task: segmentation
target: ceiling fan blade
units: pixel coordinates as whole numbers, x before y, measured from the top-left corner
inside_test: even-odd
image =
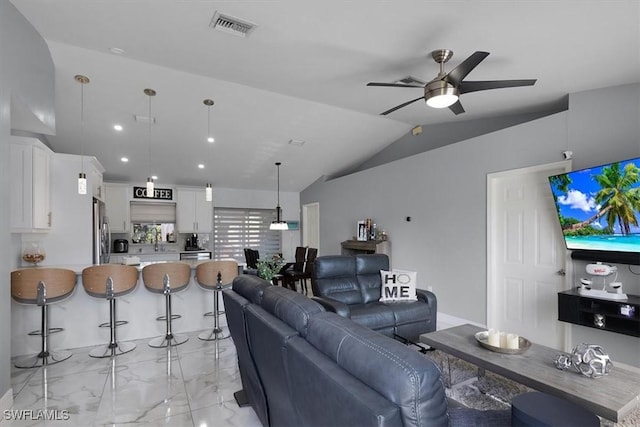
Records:
[[[419,100],[424,99],[424,95],[414,99],[406,102],[390,109],[379,114],[381,115],[386,115],[406,106]]]
[[[536,83],[536,79],[528,79],[524,80],[508,80],[486,81],[463,81],[460,86],[459,90],[461,94],[466,93],[478,91],[513,87],[530,86],[534,85]]]
[[[465,112],[465,110],[459,100],[457,102],[448,107],[453,113],[457,115]]]
[[[395,83],[385,83],[371,82],[366,85],[369,86],[390,87],[403,87],[418,88],[422,88],[425,86],[420,86],[407,84]]]
[[[489,52],[477,51],[467,58],[445,76],[446,80],[455,86],[458,86],[467,75],[481,62],[489,55]]]

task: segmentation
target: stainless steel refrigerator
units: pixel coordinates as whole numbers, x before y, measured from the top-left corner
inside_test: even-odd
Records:
[[[111,236],[108,218],[106,215],[106,210],[104,202],[94,198],[93,201],[93,264],[106,264],[110,262],[111,246]]]

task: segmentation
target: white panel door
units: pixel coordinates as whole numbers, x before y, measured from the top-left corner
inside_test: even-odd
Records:
[[[319,203],[312,203],[303,205],[303,246],[306,246],[319,249]]]
[[[488,277],[487,326],[505,331],[517,333],[537,343],[560,349],[564,347],[564,328],[557,318],[557,292],[564,290],[564,270],[566,254],[556,214],[554,201],[548,182],[548,176],[567,171],[567,162],[562,163],[493,174],[488,177]]]

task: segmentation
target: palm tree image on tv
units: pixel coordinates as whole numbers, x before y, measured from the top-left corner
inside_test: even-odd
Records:
[[[594,168],[571,172],[555,176],[549,178],[564,238],[568,249],[587,249],[629,252],[640,252],[640,158]]]

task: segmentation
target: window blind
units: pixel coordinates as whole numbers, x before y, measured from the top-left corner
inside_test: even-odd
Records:
[[[132,223],[176,223],[176,203],[149,202],[130,202],[130,218]]]
[[[234,259],[239,262],[245,262],[244,255],[244,247],[258,250],[261,258],[267,257],[281,253],[281,232],[269,230],[271,222],[276,220],[276,209],[223,208],[219,207],[214,207],[214,240],[213,251],[214,259]]]

